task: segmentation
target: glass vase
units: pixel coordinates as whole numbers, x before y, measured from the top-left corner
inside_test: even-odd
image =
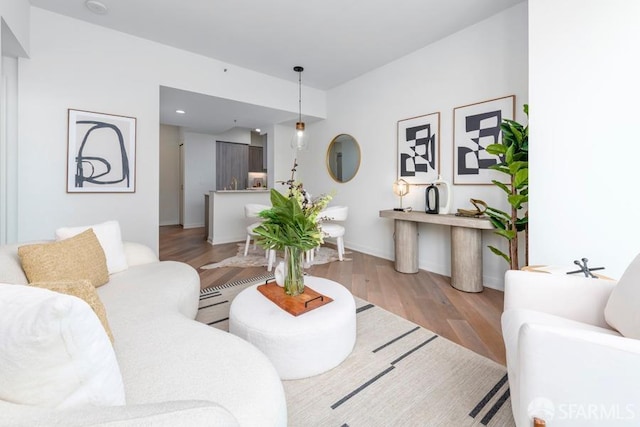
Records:
[[[304,289],[303,264],[304,260],[304,250],[296,247],[285,247],[284,254],[285,275],[284,282],[284,290],[287,295],[295,296],[303,293]]]

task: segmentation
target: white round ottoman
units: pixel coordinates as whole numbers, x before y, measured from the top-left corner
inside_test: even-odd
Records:
[[[286,380],[303,378],[313,376],[329,370],[341,363],[351,352],[354,346],[356,337],[356,324],[355,301],[350,292],[341,284],[322,278],[305,276],[305,285],[324,295],[331,297],[334,301],[296,317],[283,310],[257,290],[257,285],[252,286],[239,293],[233,300],[230,307],[229,322],[229,332],[244,339],[257,347],[271,360],[281,379]]]

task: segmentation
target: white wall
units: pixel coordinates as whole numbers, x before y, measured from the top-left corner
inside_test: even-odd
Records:
[[[263,147],[265,142],[267,138],[267,134],[261,134],[254,132],[250,132],[250,145]]]
[[[379,211],[397,206],[399,201],[392,191],[392,184],[396,178],[396,126],[398,120],[441,111],[440,141],[441,171],[444,179],[452,181],[453,108],[498,97],[515,94],[517,118],[522,121],[521,105],[528,101],[527,22],[527,3],[522,3],[495,16],[329,91],[328,96],[328,120],[309,126],[312,148],[300,156],[300,176],[313,194],[336,190],[334,204],[349,205],[350,211],[346,225],[345,246],[390,259],[394,259],[393,240],[393,221],[379,218]],[[358,174],[349,183],[339,184],[330,178],[325,166],[326,151],[331,140],[340,133],[351,134],[360,143],[362,159]],[[450,275],[450,237],[448,228],[431,225],[420,225],[419,268]],[[492,205],[507,207],[500,190],[490,185],[455,185],[453,189],[452,209],[471,208],[469,198],[480,198]],[[507,264],[485,248],[487,244],[502,245],[506,250],[506,242],[490,232],[484,232],[484,280],[486,285],[501,288]],[[405,205],[424,210],[424,189],[414,189],[405,199]]]
[[[205,223],[205,202],[204,195],[215,189],[215,136],[190,132],[183,132],[183,153],[185,165],[184,172],[184,213],[183,224],[184,228],[204,227]]]
[[[296,151],[291,149],[290,144],[291,139],[294,133],[294,129],[295,123],[291,125],[275,125],[269,130],[268,135],[267,151],[269,152],[268,164],[268,186],[283,191],[287,188],[280,183],[291,179],[291,172],[296,156]],[[304,168],[299,167],[296,179],[301,180],[301,177],[307,176],[311,179],[304,184],[310,184],[318,179],[318,174],[314,169],[302,170]],[[319,157],[311,162],[324,163],[324,157]],[[298,158],[300,159],[310,153],[299,153]],[[307,171],[309,175],[304,175]]]
[[[17,162],[19,172],[18,239],[22,241],[51,237],[58,226],[88,224],[110,219],[120,220],[125,239],[141,242],[158,249],[159,203],[159,86],[167,86],[293,112],[297,111],[297,100],[287,95],[296,91],[297,83],[274,78],[217,61],[35,8],[31,8],[31,58],[19,62],[19,116],[20,150]],[[137,117],[136,193],[132,194],[67,194],[65,190],[67,119],[67,108]],[[305,109],[311,116],[326,117],[325,93],[305,87]]]
[[[183,152],[185,165],[184,172],[184,211],[183,226],[187,228],[204,227],[204,194],[216,189],[215,165],[216,141],[250,144],[251,140],[251,132],[247,129],[235,128],[218,135],[201,134],[193,132],[181,131],[181,138],[184,143]],[[161,199],[162,197],[162,185],[163,173],[161,169]],[[161,225],[163,225],[161,211]]]
[[[180,217],[179,213],[180,203],[180,143],[179,128],[175,126],[165,125],[160,125],[159,156],[159,225],[174,225],[180,223]]]
[[[530,247],[532,264],[572,264],[573,260],[588,257],[592,266],[606,266],[605,275],[618,278],[634,256],[640,252],[640,233],[635,221],[640,210],[640,200],[637,196],[637,174],[640,151],[638,132],[640,125],[637,103],[640,98],[640,64],[636,53],[640,44],[640,2],[623,0],[600,1],[596,0],[536,0],[529,3],[530,98],[531,102],[530,203]]]

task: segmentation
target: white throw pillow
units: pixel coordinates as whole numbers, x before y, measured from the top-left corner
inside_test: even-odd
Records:
[[[76,297],[26,285],[0,284],[0,399],[14,403],[62,409],[91,405],[98,406],[113,406],[125,404],[124,386],[114,350],[108,337],[97,316],[86,302]]]
[[[63,240],[74,236],[90,228],[92,228],[102,247],[105,253],[107,264],[107,268],[110,275],[127,269],[128,266],[122,240],[120,227],[118,222],[112,220],[100,224],[75,227],[67,227],[56,229],[56,240]]]
[[[638,255],[627,268],[611,293],[604,312],[606,322],[624,336],[629,338],[640,339],[640,311],[638,307],[640,303],[640,255]]]

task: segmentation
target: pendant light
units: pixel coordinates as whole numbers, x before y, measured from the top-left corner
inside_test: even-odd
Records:
[[[298,81],[299,85],[299,114],[298,121],[295,127],[295,132],[291,140],[291,148],[300,151],[308,149],[308,137],[305,130],[305,124],[302,120],[301,115],[301,74],[304,69],[302,66],[294,66],[293,70],[298,73],[299,77]]]

